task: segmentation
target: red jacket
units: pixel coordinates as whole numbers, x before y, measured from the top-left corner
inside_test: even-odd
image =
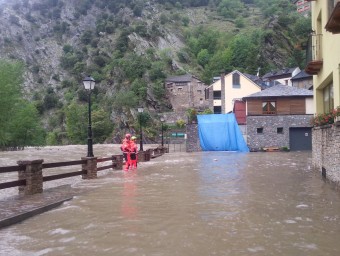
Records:
[[[129,152],[133,151],[133,145],[134,143],[130,140],[124,139],[122,144],[121,147],[120,147],[123,152]]]

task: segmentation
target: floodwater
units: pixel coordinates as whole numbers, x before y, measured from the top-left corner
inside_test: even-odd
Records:
[[[159,256],[188,255],[219,255],[242,256],[246,255],[277,256],[340,256],[340,193],[321,179],[320,174],[311,170],[311,152],[242,153],[228,152],[201,152],[195,153],[173,152],[140,164],[137,170],[127,172],[121,171],[110,171],[95,180],[87,181],[96,188],[69,201],[57,208],[7,228],[0,230],[0,255],[120,255],[155,255]],[[72,184],[77,187],[81,182]]]

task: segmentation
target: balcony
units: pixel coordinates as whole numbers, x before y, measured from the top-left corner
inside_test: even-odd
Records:
[[[340,0],[334,0],[334,8],[332,8],[333,6],[331,5],[331,10],[329,19],[325,27],[326,30],[334,34],[339,34],[340,32]],[[331,2],[333,2],[332,0]]]
[[[312,33],[309,38],[307,43],[306,56],[306,63],[305,72],[308,74],[312,75],[316,75],[321,69],[323,65],[322,50],[322,34],[318,34]]]

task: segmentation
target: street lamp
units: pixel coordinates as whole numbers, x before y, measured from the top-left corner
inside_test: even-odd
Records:
[[[140,107],[138,108],[139,116],[140,132],[140,151],[143,151],[143,141],[142,126],[142,114],[144,110],[143,107]]]
[[[83,79],[83,84],[86,90],[89,90],[88,97],[88,141],[87,139],[88,148],[87,157],[94,157],[93,152],[92,132],[91,123],[91,92],[94,88],[95,84],[95,80],[90,76],[88,76]]]
[[[164,130],[163,124],[165,120],[162,116],[160,119],[161,123],[161,145],[163,149],[164,145],[164,137],[163,134],[164,136],[163,132]]]

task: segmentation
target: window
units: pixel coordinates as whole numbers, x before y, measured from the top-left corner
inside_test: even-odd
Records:
[[[214,106],[214,114],[221,114],[222,112],[222,107],[220,106]]]
[[[188,84],[184,82],[176,82],[175,85],[178,86],[185,86]]]
[[[334,109],[334,102],[333,89],[333,85],[332,83],[323,89],[323,97],[324,109],[324,113],[328,113],[329,112],[333,109]]]
[[[199,94],[202,94],[202,90],[197,90],[198,95]]]
[[[233,88],[240,88],[240,75],[238,73],[234,73],[232,79],[233,84]]]
[[[276,114],[276,102],[274,101],[265,101],[267,102],[262,102],[262,106],[263,114]]]
[[[257,128],[257,134],[263,134],[263,127],[259,128]]]
[[[221,99],[221,91],[214,91],[213,94],[213,99]]]
[[[283,134],[283,127],[278,127],[277,130],[277,134]]]
[[[183,88],[182,87],[178,87],[178,91],[182,91]]]
[[[206,88],[205,91],[205,98],[206,100],[209,99],[209,88]]]
[[[204,99],[200,98],[200,104],[203,104],[203,100]]]
[[[328,5],[327,3],[328,7],[328,19],[330,17],[332,13],[335,6],[336,1],[332,0],[328,0]]]

